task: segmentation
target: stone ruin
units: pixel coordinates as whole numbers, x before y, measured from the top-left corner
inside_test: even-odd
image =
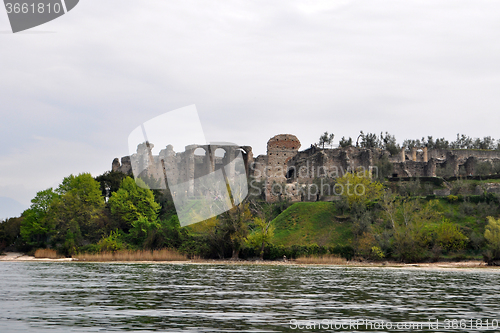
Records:
[[[228,178],[234,178],[239,171],[230,164],[241,153],[244,164],[244,171],[247,175],[251,174],[249,167],[253,160],[252,148],[248,146],[237,146],[229,144],[193,145],[186,146],[184,152],[175,152],[170,144],[157,155],[151,153],[154,147],[153,143],[146,142],[138,145],[136,153],[130,156],[125,156],[121,158],[121,164],[117,157],[112,161],[112,171],[121,172],[128,175],[132,175],[133,171],[140,170],[139,177],[147,181],[150,179],[162,182],[165,180],[167,173],[169,176],[169,183],[178,184],[192,181],[192,185],[196,184],[196,180],[200,178],[223,168],[226,172]],[[166,188],[166,184],[155,184],[150,188]],[[195,195],[193,186],[189,186],[187,189],[189,195]]]
[[[289,134],[280,134],[271,138],[267,144],[267,153],[254,158],[251,146],[215,145],[192,145],[186,147],[185,152],[175,153],[170,145],[161,151],[158,156],[149,156],[158,165],[160,159],[167,162],[150,173],[161,173],[167,170],[176,177],[177,182],[193,180],[225,166],[241,152],[246,173],[250,181],[250,186],[261,190],[267,201],[271,202],[286,198],[292,201],[314,201],[322,199],[319,195],[307,196],[311,192],[305,189],[312,186],[326,186],[329,180],[342,176],[347,172],[363,170],[371,174],[378,172],[377,163],[384,159],[390,162],[393,168],[392,177],[435,177],[444,170],[453,176],[466,175],[475,175],[475,165],[479,162],[500,162],[500,151],[439,149],[415,148],[409,150],[403,148],[397,156],[392,156],[386,150],[354,147],[326,149],[313,145],[300,152],[301,143],[296,136]],[[112,170],[131,175],[133,166],[130,156],[121,157],[121,163],[116,157],[112,164]],[[143,158],[140,151],[147,149],[147,143],[138,146],[138,154]],[[216,156],[217,149],[222,149],[224,153],[223,157]],[[204,154],[195,154],[195,151],[204,151]],[[140,160],[135,163],[148,163]],[[261,186],[254,186],[256,181]]]
[[[399,155],[389,157],[390,162],[393,164],[394,172],[394,177],[435,177],[445,173],[449,176],[471,176],[475,175],[475,167],[478,162],[485,162],[490,163],[500,161],[500,151],[478,150],[446,149],[432,149],[428,150],[426,146],[421,148],[413,148],[409,150],[402,149]]]

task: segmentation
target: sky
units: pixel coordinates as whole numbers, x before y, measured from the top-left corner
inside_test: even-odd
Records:
[[[430,135],[454,140],[458,132],[477,137],[492,136],[500,139],[500,60],[500,2],[448,0],[412,1],[338,0],[281,1],[107,0],[82,0],[74,9],[56,20],[20,33],[12,34],[5,8],[0,11],[0,218],[20,215],[38,191],[57,186],[67,175],[90,172],[94,177],[110,170],[113,158],[128,155],[127,137],[137,126],[163,113],[195,104],[207,141],[229,142],[253,146],[254,155],[265,154],[267,140],[278,133],[296,134],[305,150],[325,131],[335,134],[336,144],[343,136],[356,138],[360,131],[378,133],[386,131],[396,136],[398,142]]]

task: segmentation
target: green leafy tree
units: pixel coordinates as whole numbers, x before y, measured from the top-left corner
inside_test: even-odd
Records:
[[[432,241],[431,236],[425,226],[430,223],[442,218],[436,207],[438,201],[430,201],[423,206],[418,200],[404,199],[399,199],[387,193],[382,204],[386,219],[392,227],[393,237],[393,251],[396,257],[405,262],[413,262],[421,260],[426,257],[428,248]]]
[[[98,227],[98,221],[102,218],[104,206],[104,199],[101,194],[99,183],[88,173],[84,173],[77,176],[71,175],[65,178],[61,184],[55,191],[60,195],[52,201],[47,215],[47,219],[50,225],[54,226],[54,233],[51,241],[56,248],[61,252],[67,255],[71,254],[77,251],[78,247],[89,241],[96,241],[103,236]]]
[[[265,246],[272,243],[275,228],[272,224],[272,221],[288,207],[289,203],[287,202],[279,202],[271,203],[259,202],[255,200],[251,200],[249,208],[256,217],[250,225],[252,230],[246,242],[252,247],[258,249],[260,258],[263,261]]]
[[[130,234],[134,242],[139,245],[144,245],[145,241],[146,241],[147,237],[159,229],[160,225],[157,220],[150,220],[144,216],[139,216],[137,219],[132,221],[131,224]]]
[[[115,192],[119,189],[123,179],[127,177],[124,173],[116,171],[108,171],[101,175],[96,177],[95,180],[99,182],[101,191],[104,197],[109,196]]]
[[[485,228],[484,236],[488,244],[488,249],[489,253],[487,255],[487,261],[495,260],[500,259],[500,219],[496,219],[493,217],[489,216],[487,217],[488,223]]]
[[[122,250],[126,248],[126,246],[123,242],[122,240],[122,236],[118,230],[115,230],[110,232],[109,236],[105,237],[102,238],[97,244],[99,251],[104,252],[114,252]]]
[[[376,181],[373,181],[368,170],[359,169],[355,172],[351,173],[347,173],[343,176],[337,179],[337,183],[334,187],[334,192],[344,197],[351,207],[355,203],[361,203],[365,204],[371,201],[382,197],[384,185]]]
[[[462,250],[466,247],[469,240],[460,230],[457,225],[447,220],[443,220],[443,222],[435,229],[436,235],[436,244],[445,251],[458,251]]]
[[[32,204],[29,209],[23,212],[23,219],[20,228],[20,234],[28,246],[36,248],[43,248],[47,246],[50,237],[54,232],[54,225],[46,218],[50,207],[55,200],[60,196],[54,192],[52,188],[43,191],[37,192],[36,196],[31,200]]]
[[[0,221],[0,253],[7,247],[12,247],[20,250],[23,246],[21,240],[23,238],[19,237],[20,233],[20,229],[22,222],[24,218],[22,216],[17,218],[10,218],[4,221]]]
[[[221,235],[222,239],[227,239],[230,241],[232,250],[232,259],[234,260],[238,259],[240,249],[247,239],[248,233],[248,224],[252,218],[248,203],[241,203],[230,210],[218,216],[219,223],[218,224],[218,228]]]
[[[121,222],[122,229],[127,232],[134,227],[134,223],[139,228],[143,228],[142,224],[146,223],[149,225],[157,223],[160,206],[155,200],[153,193],[150,189],[146,188],[145,184],[141,187],[137,186],[135,181],[130,177],[126,177],[122,182],[119,190],[113,193],[108,203],[112,214]]]
[[[322,147],[324,150],[325,144],[329,145],[333,145],[332,144],[334,137],[334,133],[330,134],[326,131],[320,136],[318,145]]]
[[[423,146],[423,143],[418,139],[415,140],[411,139],[405,139],[402,146],[405,147],[407,148],[405,149],[409,149],[421,147]]]
[[[177,215],[173,215],[168,218],[164,218],[160,219],[156,227],[151,229],[148,234],[148,236],[144,242],[144,247],[152,249],[167,248],[179,248],[184,242],[188,241],[189,237],[188,233],[186,228],[181,228],[179,220]]]
[[[380,142],[382,146],[382,148],[388,151],[392,156],[397,155],[400,151],[400,146],[397,144],[395,136],[390,134],[387,131],[385,134],[381,133],[380,138]]]
[[[353,141],[351,137],[350,137],[347,139],[344,137],[343,136],[339,142],[339,146],[342,148],[352,147],[353,145]]]
[[[377,161],[375,165],[376,168],[374,168],[375,178],[380,181],[381,181],[388,177],[392,174],[394,168],[387,155],[382,155]]]
[[[360,131],[360,135],[359,135],[358,139],[361,138],[361,141],[360,146],[364,148],[370,149],[375,148],[381,148],[382,144],[379,139],[377,135],[373,133],[369,133],[365,134],[364,133],[363,131]]]
[[[432,136],[428,136],[426,141],[423,137],[422,140],[423,146],[424,146],[430,149],[445,149],[449,148],[449,142],[444,138],[439,138],[434,141],[433,137]]]
[[[258,217],[253,220],[254,224],[254,230],[248,237],[247,241],[251,246],[255,248],[259,248],[259,255],[261,260],[263,260],[265,245],[271,243],[274,236],[274,232],[275,228],[271,223],[272,221],[266,221]]]

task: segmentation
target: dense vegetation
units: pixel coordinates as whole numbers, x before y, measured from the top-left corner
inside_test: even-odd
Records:
[[[235,208],[215,218],[181,228],[169,191],[152,190],[137,186],[135,180],[119,172],[109,172],[94,178],[90,174],[70,175],[55,189],[51,188],[38,192],[29,208],[19,218],[12,218],[0,223],[0,251],[19,251],[33,253],[38,249],[54,249],[59,255],[68,256],[124,251],[173,249],[189,257],[212,258],[251,258],[274,259],[327,254],[338,255],[347,259],[394,260],[409,262],[444,259],[483,258],[491,264],[500,259],[500,210],[499,197],[487,191],[486,183],[499,183],[500,165],[488,162],[476,166],[480,177],[451,178],[427,177],[390,182],[386,178],[391,172],[392,165],[385,156],[377,162],[379,174],[373,178],[366,173],[348,173],[340,178],[327,180],[330,186],[363,186],[363,195],[350,195],[346,193],[330,202],[266,203],[259,193],[252,195]],[[424,146],[434,148],[481,149],[499,149],[500,144],[490,137],[477,140],[459,134],[454,142],[439,139],[405,140],[403,147]],[[355,142],[357,146],[386,149],[395,154],[400,150],[395,137],[387,133],[379,135],[361,133]],[[320,146],[331,145],[334,135],[326,132],[319,139]],[[451,194],[446,197],[434,197],[434,190],[447,188]],[[343,147],[353,145],[353,139],[342,138],[339,143]]]
[[[61,255],[70,256],[83,253],[113,252],[123,250],[152,250],[166,248],[175,249],[190,256],[209,258],[239,257],[242,250],[246,253],[242,256],[263,256],[265,246],[271,243],[274,228],[270,223],[285,207],[286,203],[269,205],[259,200],[247,201],[234,209],[215,218],[181,229],[172,200],[168,192],[149,189],[137,186],[134,179],[118,172],[108,172],[94,179],[90,174],[70,175],[55,189],[50,188],[39,192],[32,200],[32,205],[18,218],[12,218],[0,224],[0,250],[14,250],[32,253],[37,249],[49,248],[54,249]]]
[[[357,173],[344,175],[337,183],[363,184],[366,188],[363,195],[338,197],[333,202],[265,203],[259,196],[252,196],[234,209],[214,218],[181,229],[170,195],[162,191],[154,191],[137,186],[135,180],[120,173],[109,172],[94,179],[89,173],[66,177],[58,187],[38,192],[29,208],[18,218],[9,219],[0,224],[0,249],[30,252],[43,248],[55,249],[59,254],[68,256],[86,253],[113,252],[123,250],[151,250],[167,248],[174,249],[191,257],[212,258],[249,258],[278,259],[285,255],[289,258],[308,255],[338,254],[350,260],[354,257],[375,260],[395,260],[407,262],[446,259],[483,258],[491,263],[500,258],[500,208],[498,196],[490,193],[474,194],[485,181],[457,180],[451,184],[452,194],[446,197],[436,198],[431,190],[445,186],[442,182],[428,182],[417,179],[405,182],[383,184]]]
[[[488,150],[500,150],[500,140],[496,140],[490,136],[482,138],[473,138],[463,134],[458,133],[455,141],[449,141],[444,138],[438,138],[436,139],[431,136],[419,139],[405,139],[400,146],[397,142],[396,137],[387,132],[379,135],[372,133],[365,133],[361,131],[354,144],[351,137],[348,138],[342,137],[339,143],[340,147],[356,146],[366,148],[378,148],[388,150],[393,156],[401,151],[402,146],[408,149],[415,147],[426,147],[430,149],[465,149]],[[319,138],[319,145],[324,147],[324,143],[331,144],[334,135],[326,132]]]

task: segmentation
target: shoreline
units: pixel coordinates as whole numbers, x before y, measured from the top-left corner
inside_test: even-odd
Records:
[[[447,261],[431,263],[418,263],[408,264],[388,261],[382,262],[370,262],[348,261],[341,263],[302,263],[291,260],[284,261],[238,260],[195,259],[182,261],[94,261],[79,260],[74,258],[61,258],[57,259],[43,258],[37,258],[22,253],[8,252],[0,256],[0,262],[57,262],[92,263],[112,263],[121,264],[126,263],[130,264],[134,263],[141,264],[181,264],[214,265],[258,265],[307,267],[312,266],[368,268],[404,269],[427,270],[464,270],[477,269],[495,271],[500,271],[500,267],[492,266],[488,266],[484,261],[476,260],[461,261],[453,262]]]

